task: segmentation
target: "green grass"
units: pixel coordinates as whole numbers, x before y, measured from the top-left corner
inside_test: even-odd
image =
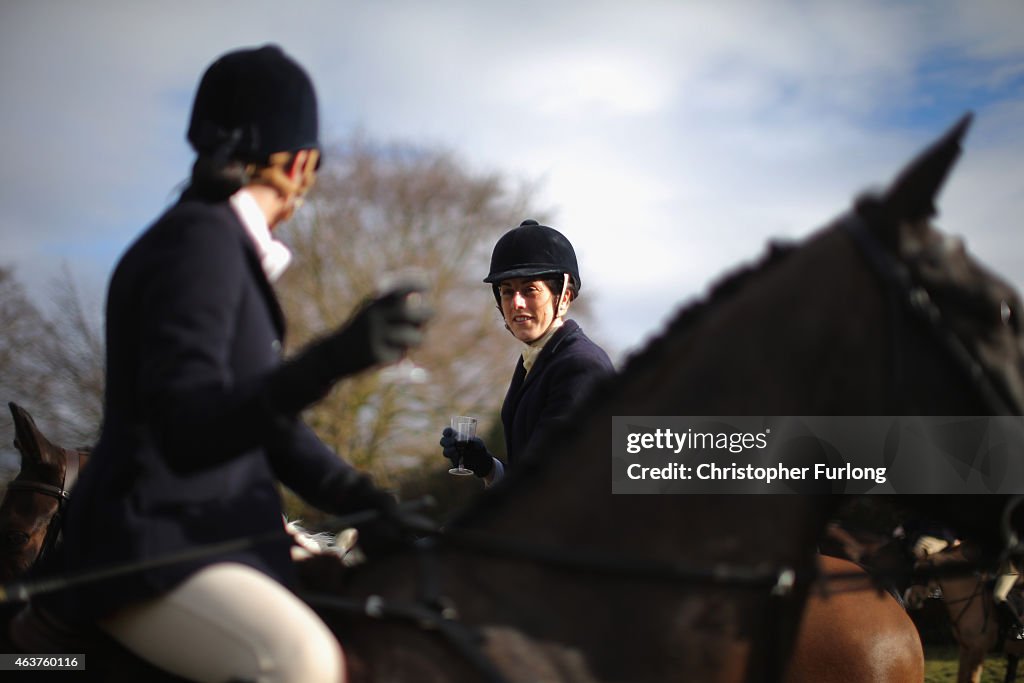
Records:
[[[952,646],[925,646],[925,683],[955,683],[957,679],[958,663],[957,649]],[[1006,661],[1003,653],[990,655],[986,660],[981,679],[982,683],[1002,683],[1005,675]],[[1023,666],[1018,668],[1018,680],[1022,672]]]

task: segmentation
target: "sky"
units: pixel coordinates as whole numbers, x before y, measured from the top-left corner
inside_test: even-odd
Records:
[[[238,47],[276,42],[308,69],[320,94],[323,141],[341,141],[356,129],[382,141],[406,141],[449,149],[469,167],[536,184],[539,203],[575,245],[593,317],[587,329],[620,359],[661,329],[679,307],[702,295],[715,280],[761,254],[768,239],[804,237],[846,210],[859,192],[886,184],[906,161],[968,110],[976,114],[961,160],[940,199],[937,226],[963,237],[976,256],[1019,288],[1024,281],[1024,4],[1021,0],[907,1],[742,0],[637,2],[343,1],[147,2],[136,0],[0,0],[0,147],[9,161],[0,166],[0,265],[11,266],[31,295],[44,300],[52,280],[66,267],[87,298],[99,303],[118,254],[174,199],[193,157],[184,137],[192,97],[202,71],[216,56]],[[489,306],[489,291],[482,285],[481,306]],[[509,215],[508,228],[525,217]]]

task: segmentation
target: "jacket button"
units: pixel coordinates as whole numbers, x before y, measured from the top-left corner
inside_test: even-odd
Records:
[[[280,353],[281,349],[281,341],[276,339],[272,341],[271,346],[272,350],[276,353]]]

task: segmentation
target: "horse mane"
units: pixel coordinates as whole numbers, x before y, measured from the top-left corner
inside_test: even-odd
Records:
[[[626,368],[614,378],[624,382],[628,380],[629,374],[642,372],[661,361],[666,351],[677,338],[685,334],[723,301],[730,298],[739,292],[757,276],[777,265],[799,248],[793,242],[769,241],[766,251],[759,260],[742,266],[723,276],[712,284],[708,295],[704,298],[692,301],[678,312],[663,333],[652,339],[647,346],[627,358]],[[610,384],[603,388],[612,389],[615,384]]]
[[[775,267],[800,248],[796,243],[771,240],[764,253],[757,261],[743,265],[714,282],[706,296],[692,301],[680,310],[662,333],[650,340],[645,347],[629,356],[622,371],[601,379],[561,422],[561,428],[545,438],[541,446],[523,455],[516,468],[508,472],[503,480],[457,513],[450,521],[450,526],[457,527],[475,521],[500,509],[510,492],[520,488],[519,482],[533,480],[545,466],[543,452],[573,439],[581,432],[583,423],[612,397],[617,396],[633,378],[664,362],[665,356],[673,351],[676,343],[722,302],[731,298],[760,275]]]

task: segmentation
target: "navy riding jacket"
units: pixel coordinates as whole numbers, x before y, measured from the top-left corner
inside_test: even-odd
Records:
[[[107,368],[104,422],[101,437],[70,498],[63,526],[63,542],[50,567],[71,574],[102,567],[161,557],[194,548],[282,529],[282,507],[276,484],[278,480],[316,506],[330,510],[333,502],[322,484],[348,466],[294,416],[273,414],[268,397],[268,375],[280,362],[285,325],[279,303],[265,275],[251,237],[227,201],[211,202],[185,196],[144,232],[119,261],[109,287],[106,318]],[[283,540],[139,572],[111,581],[91,584],[42,603],[70,621],[92,620],[136,600],[154,596],[172,587],[202,566],[229,560],[249,565],[287,584],[293,579],[288,544]]]
[[[615,372],[613,366],[604,350],[588,338],[575,321],[568,320],[552,336],[538,355],[531,370],[527,373],[520,356],[501,410],[509,465],[513,468],[517,461],[540,441],[545,431],[569,414],[577,402],[602,378]]]

